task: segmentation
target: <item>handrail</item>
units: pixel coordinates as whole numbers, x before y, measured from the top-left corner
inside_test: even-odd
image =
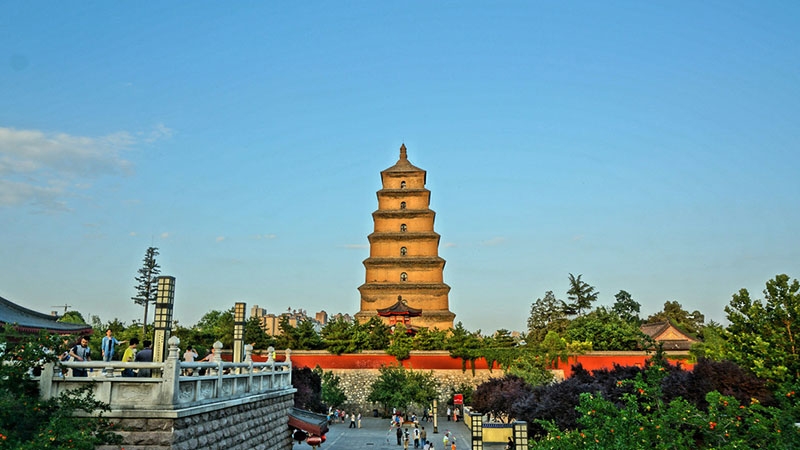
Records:
[[[147,409],[177,409],[235,399],[293,388],[291,382],[291,350],[286,350],[286,362],[278,362],[273,359],[274,350],[271,346],[267,362],[252,362],[252,345],[245,345],[245,362],[225,362],[220,359],[222,342],[214,342],[215,356],[212,362],[181,362],[178,357],[180,340],[174,336],[168,340],[169,350],[167,360],[163,362],[71,361],[46,364],[39,379],[41,397],[48,398],[58,396],[60,392],[78,387],[86,383],[92,383],[95,398],[110,405],[112,410]],[[122,377],[114,373],[120,369],[149,369],[152,375],[148,377]],[[91,377],[61,376],[63,368],[82,369],[94,369]],[[200,376],[198,369],[207,369],[206,375]],[[192,368],[191,375],[185,373]]]

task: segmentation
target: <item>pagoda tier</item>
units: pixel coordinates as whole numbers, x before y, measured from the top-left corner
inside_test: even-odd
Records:
[[[381,172],[382,189],[377,191],[378,209],[372,213],[375,230],[368,237],[370,245],[370,256],[363,263],[366,270],[365,282],[359,289],[361,296],[361,308],[355,317],[363,323],[373,317],[382,316],[377,312],[393,308],[401,297],[409,309],[422,311],[420,317],[413,317],[413,325],[419,327],[452,328],[455,315],[449,309],[448,295],[451,288],[443,282],[443,271],[446,261],[438,256],[439,235],[434,230],[435,212],[429,209],[430,191],[425,188],[426,172],[412,165],[407,158],[405,145],[400,147],[400,158],[395,165]]]

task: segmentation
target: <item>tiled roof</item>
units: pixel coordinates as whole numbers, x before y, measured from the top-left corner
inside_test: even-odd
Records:
[[[92,330],[91,326],[86,324],[77,324],[58,322],[57,317],[41,313],[25,308],[10,301],[4,298],[0,297],[0,324],[16,324],[19,331],[26,332],[37,332],[40,330],[45,330],[61,334],[75,334],[90,333]]]
[[[403,299],[398,299],[398,301],[390,307],[377,310],[378,314],[382,316],[403,315],[408,315],[413,317],[418,316],[422,314],[422,309],[418,309],[409,307]]]

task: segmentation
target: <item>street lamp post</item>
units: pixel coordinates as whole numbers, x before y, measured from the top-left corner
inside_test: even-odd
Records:
[[[171,333],[174,300],[175,286],[175,277],[169,276],[159,276],[157,286],[157,294],[155,306],[154,334],[153,343],[153,362],[164,362],[167,355],[167,342]]]
[[[472,450],[483,450],[482,429],[482,414],[478,412],[469,411],[470,419],[470,428],[472,440]]]
[[[433,401],[432,407],[433,421],[433,430],[434,434],[438,434],[438,399],[434,398]]]
[[[243,302],[236,302],[234,309],[233,353],[232,360],[235,364],[243,361],[244,343],[245,317],[245,310],[246,304]]]

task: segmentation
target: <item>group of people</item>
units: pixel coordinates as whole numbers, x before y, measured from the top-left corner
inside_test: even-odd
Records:
[[[336,409],[329,408],[327,416],[328,424],[332,424],[339,420],[340,423],[344,423],[349,420],[349,424],[348,428],[361,428],[362,415],[361,412],[355,413],[356,412],[348,413],[344,410]]]
[[[139,342],[139,338],[132,338],[128,344],[128,347],[123,354],[122,358],[122,362],[152,362],[153,356],[151,340],[144,340],[142,349],[138,350]],[[88,336],[82,336],[76,343],[63,352],[60,358],[61,361],[87,362],[92,360]],[[115,350],[117,345],[125,343],[129,341],[120,341],[115,338],[111,329],[107,329],[106,334],[101,341],[101,357],[104,362],[112,362],[115,354]],[[129,368],[125,368],[122,373],[123,376],[130,377],[136,376],[147,377],[151,376],[150,369],[140,369],[138,373]],[[74,367],[72,369],[72,376],[77,377],[87,377],[90,369]],[[109,371],[104,368],[102,373],[110,376],[113,372]]]
[[[413,441],[413,448],[428,450],[433,449],[433,444],[427,440],[427,432],[424,427],[420,427],[416,414],[412,413],[410,418],[410,422],[413,427],[410,432],[408,427],[403,430],[405,418],[402,414],[398,414],[394,409],[390,425],[390,432],[394,427],[397,440],[397,445],[403,445],[403,449],[408,449]],[[423,417],[424,419],[427,415],[427,408]]]
[[[454,420],[452,421],[458,422],[458,419],[461,414],[460,410],[457,406],[451,409],[448,405],[446,412],[447,421]]]
[[[153,362],[153,357],[152,341],[148,340],[143,340],[141,350],[139,346],[140,342],[138,338],[120,341],[114,337],[112,329],[107,329],[106,334],[101,341],[101,354],[103,362],[109,362],[113,361],[117,345],[128,343],[121,359],[122,362]],[[71,346],[65,341],[65,350],[60,357],[61,361],[87,362],[92,360],[89,344],[89,336],[83,336]],[[142,368],[135,372],[132,368],[123,368],[122,377],[151,377],[151,369]],[[183,356],[185,362],[194,362],[199,355],[190,345]],[[87,377],[90,369],[73,367],[71,375],[75,377]],[[198,362],[214,361],[213,351]],[[112,370],[103,369],[103,374],[110,376],[114,374]],[[192,375],[192,369],[185,369],[183,375]]]

